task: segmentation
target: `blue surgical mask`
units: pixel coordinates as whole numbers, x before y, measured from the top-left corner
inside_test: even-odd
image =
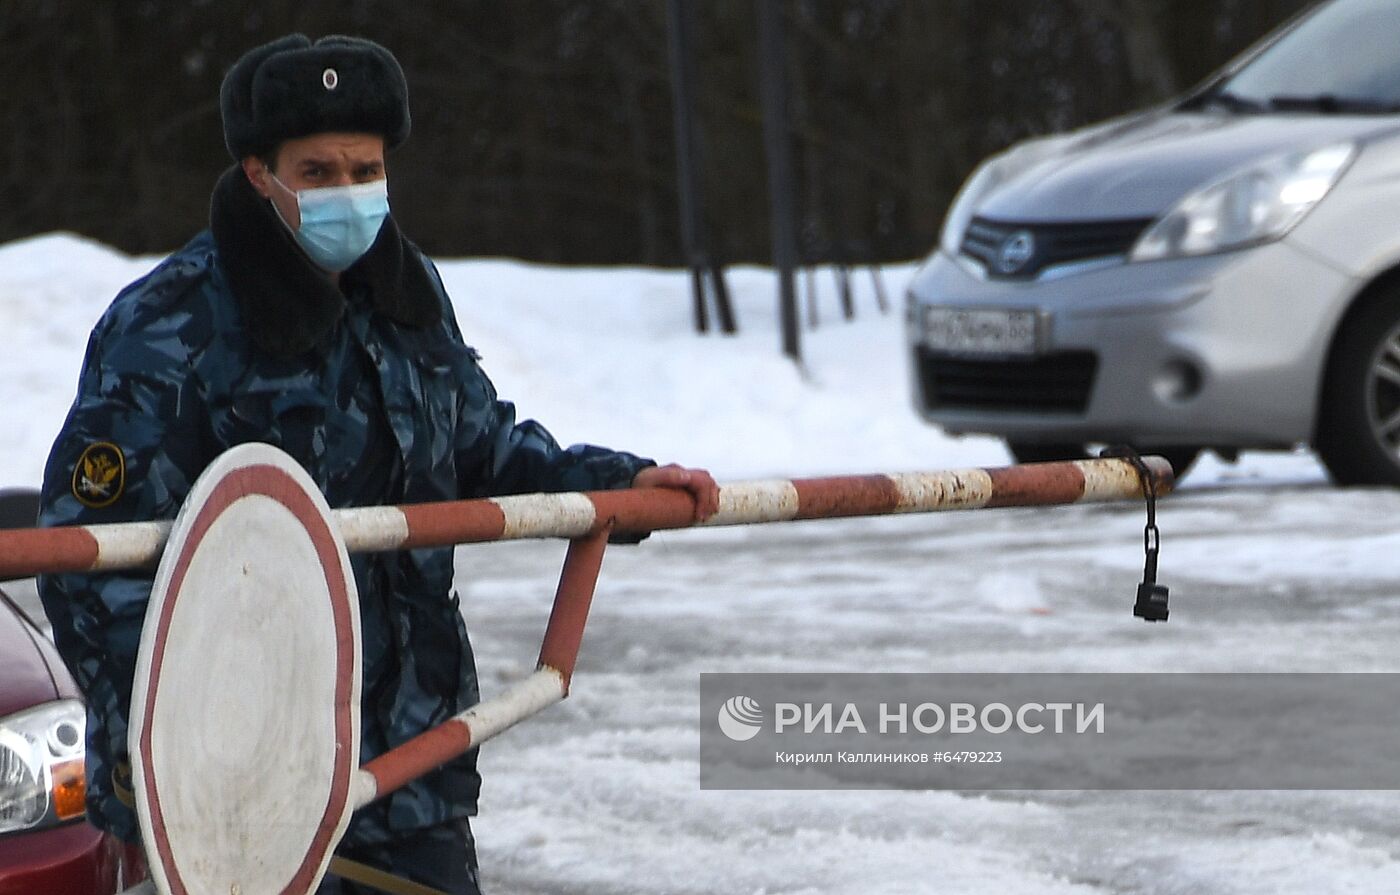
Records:
[[[386,178],[360,184],[293,191],[269,171],[269,176],[283,189],[296,195],[300,216],[300,227],[292,231],[295,240],[316,265],[329,272],[341,272],[353,265],[373,244],[389,211]],[[278,210],[278,217],[287,223]]]

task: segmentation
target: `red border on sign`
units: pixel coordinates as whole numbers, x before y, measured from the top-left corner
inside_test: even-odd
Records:
[[[145,768],[152,768],[151,723],[169,627],[192,558],[211,526],[227,508],[244,497],[259,495],[275,500],[295,516],[313,541],[331,599],[336,638],[335,731],[338,745],[350,743],[355,643],[350,602],[336,537],[309,494],[284,470],[268,464],[255,464],[231,471],[217,483],[195,519],[177,557],[156,628],[139,749]],[[282,893],[306,893],[327,853],[334,847],[333,837],[348,800],[351,775],[358,757],[342,753],[336,762],[328,801],[307,855]],[[189,895],[170,850],[156,779],[148,773],[146,787],[155,839],[154,846],[173,895]]]

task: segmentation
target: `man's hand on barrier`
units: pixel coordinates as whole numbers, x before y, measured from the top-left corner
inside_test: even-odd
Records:
[[[686,490],[694,497],[696,504],[695,519],[700,522],[715,514],[719,507],[719,487],[709,472],[703,469],[686,468],[677,464],[669,464],[664,466],[648,467],[637,473],[632,482],[633,487],[662,487]]]

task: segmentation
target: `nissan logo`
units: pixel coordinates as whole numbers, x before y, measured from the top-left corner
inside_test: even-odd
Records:
[[[1023,230],[1010,235],[1002,244],[998,252],[996,262],[997,270],[1003,274],[1013,274],[1019,272],[1031,261],[1035,253],[1035,240],[1033,234],[1029,231]]]

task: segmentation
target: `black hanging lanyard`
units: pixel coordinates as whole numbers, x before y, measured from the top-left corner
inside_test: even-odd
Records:
[[[1145,562],[1142,582],[1138,585],[1133,612],[1134,616],[1151,622],[1168,620],[1168,612],[1169,588],[1156,582],[1160,547],[1160,531],[1156,523],[1157,476],[1133,447],[1115,446],[1102,451],[1101,457],[1120,457],[1131,463],[1139,475],[1146,504],[1147,521],[1144,533]]]

